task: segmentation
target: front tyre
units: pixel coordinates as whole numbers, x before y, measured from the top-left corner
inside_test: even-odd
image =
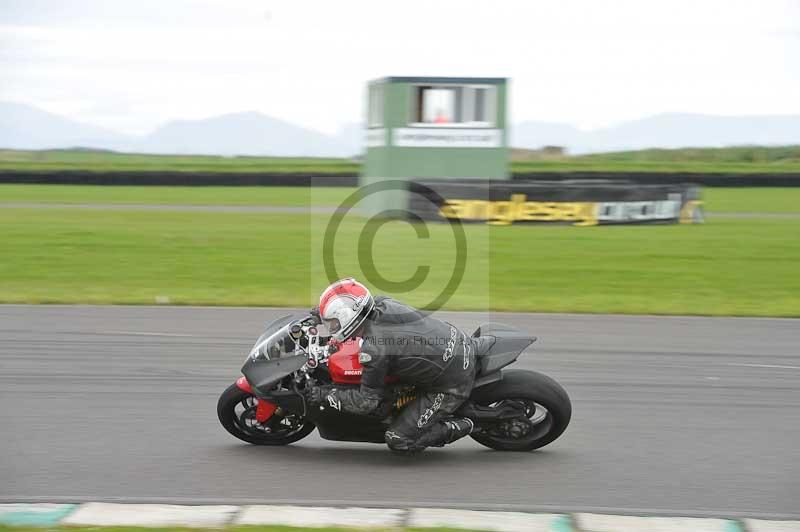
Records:
[[[298,415],[290,413],[280,414],[278,409],[265,423],[260,423],[256,418],[256,411],[259,398],[240,389],[236,384],[232,384],[223,392],[218,401],[217,410],[219,420],[225,429],[236,438],[255,445],[286,445],[302,439],[313,431],[315,427],[311,422]]]
[[[521,411],[519,418],[496,423],[479,425],[471,437],[483,445],[496,450],[511,451],[529,451],[540,448],[550,443],[560,436],[568,426],[572,414],[571,402],[564,388],[551,378],[538,372],[522,370],[510,370],[504,372],[501,380],[474,390],[470,400],[484,407],[502,406],[509,403]]]

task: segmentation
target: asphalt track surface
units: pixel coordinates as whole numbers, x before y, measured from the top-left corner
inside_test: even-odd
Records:
[[[264,321],[286,312],[279,309],[156,307],[0,306],[0,502],[20,501],[235,502],[285,502],[317,504],[399,505],[532,510],[591,511],[655,514],[797,517],[800,513],[800,321],[785,319],[744,319],[511,314],[443,313],[444,317],[467,329],[487,319],[512,323],[541,337],[516,366],[542,371],[561,381],[573,398],[574,414],[570,428],[556,443],[533,453],[504,453],[484,449],[469,438],[410,459],[393,456],[381,445],[323,441],[316,433],[291,446],[279,448],[254,447],[230,437],[218,424],[214,410],[219,393],[238,376],[238,369]]]

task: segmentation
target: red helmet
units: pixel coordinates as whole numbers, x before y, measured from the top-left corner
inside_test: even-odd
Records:
[[[362,284],[351,278],[346,278],[335,282],[324,290],[320,298],[319,307],[320,317],[335,340],[342,342],[350,338],[363,323],[374,307],[374,300],[369,290]]]

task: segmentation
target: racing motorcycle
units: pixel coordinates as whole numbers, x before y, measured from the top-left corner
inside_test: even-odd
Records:
[[[314,385],[335,384],[339,387],[359,386],[362,370],[359,360],[360,342],[358,338],[339,344],[332,341],[315,315],[298,317],[284,316],[270,323],[252,348],[241,371],[243,375],[223,392],[218,401],[217,411],[220,422],[229,433],[243,441],[257,445],[286,445],[300,440],[317,428],[321,437],[329,440],[384,443],[384,434],[393,418],[407,403],[415,398],[415,388],[390,376],[385,380],[391,414],[385,419],[350,414],[326,405],[311,408],[305,401],[305,392]],[[563,433],[571,419],[571,402],[564,388],[545,374],[526,370],[506,370],[536,338],[507,325],[486,322],[472,334],[491,338],[476,356],[476,378],[472,394],[455,414],[474,420],[475,428],[470,436],[479,443],[492,449],[510,451],[530,451],[547,445]]]

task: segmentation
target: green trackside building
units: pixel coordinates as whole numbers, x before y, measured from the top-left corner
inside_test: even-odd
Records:
[[[387,180],[440,179],[508,179],[508,136],[506,128],[507,80],[503,78],[397,77],[388,77],[368,83],[368,92],[366,153],[360,182],[362,186]],[[406,208],[408,194],[400,190],[370,195],[364,205],[368,214],[377,214],[387,210]]]

